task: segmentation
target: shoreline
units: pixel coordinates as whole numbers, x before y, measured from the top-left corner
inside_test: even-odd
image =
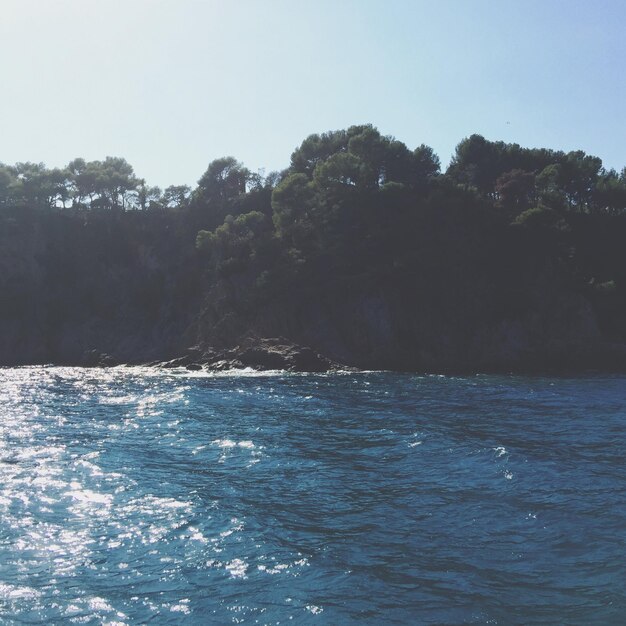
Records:
[[[16,360],[0,363],[0,367],[40,366],[81,367],[147,366],[166,370],[180,368],[190,371],[222,372],[244,370],[313,373],[379,371],[425,375],[464,376],[478,375],[565,376],[587,374],[626,374],[626,344],[606,342],[589,344],[563,345],[540,350],[511,353],[506,360],[448,360],[441,358],[420,359],[418,354],[411,360],[399,356],[395,359],[381,358],[374,355],[362,355],[346,363],[322,354],[311,347],[302,345],[281,337],[277,338],[246,337],[237,345],[227,349],[203,346],[191,347],[174,356],[170,353],[166,358],[136,359],[119,358],[97,349],[91,349],[74,358]]]

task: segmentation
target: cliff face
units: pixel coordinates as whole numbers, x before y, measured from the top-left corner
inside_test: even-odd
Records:
[[[199,271],[191,254],[184,254],[185,247],[177,243],[175,234],[168,231],[168,223],[158,220],[153,225],[139,224],[129,230],[129,219],[122,225],[108,219],[103,224],[96,215],[91,221],[54,216],[26,218],[5,221],[0,229],[0,364],[7,365],[42,363],[86,363],[94,360],[94,353],[110,355],[117,362],[144,362],[179,354],[187,345],[185,335],[197,308]]]
[[[251,305],[233,302],[232,296],[219,298],[217,288],[203,298],[177,296],[176,273],[169,267],[154,265],[148,270],[144,259],[136,266],[102,270],[90,286],[69,280],[67,286],[61,286],[42,264],[31,261],[18,264],[11,280],[26,292],[8,305],[0,321],[0,363],[6,365],[41,363],[97,364],[101,355],[110,355],[112,362],[138,363],[174,358],[192,346],[222,350],[269,337],[281,337],[291,343],[307,346],[336,362],[367,369],[393,369],[417,371],[519,371],[547,368],[619,368],[626,364],[619,343],[602,332],[596,310],[588,298],[563,287],[552,277],[546,275],[524,298],[523,308],[497,314],[497,293],[472,292],[438,293],[416,290],[407,278],[390,284],[378,281],[340,281],[313,292],[298,292],[270,301]],[[151,299],[144,282],[147,275],[158,281],[162,297]]]
[[[194,230],[167,216],[82,217],[42,216],[4,220],[0,229],[0,365],[47,363],[88,365],[161,361],[179,357],[195,346],[197,354],[211,354],[211,361],[237,361],[262,366],[284,362],[316,369],[323,363],[293,346],[306,346],[333,362],[361,368],[436,372],[569,370],[574,369],[626,369],[625,335],[626,304],[618,292],[573,284],[570,273],[555,256],[539,254],[522,239],[520,245],[509,245],[514,239],[489,251],[486,239],[462,249],[460,234],[455,247],[445,242],[420,261],[403,267],[369,262],[362,273],[360,260],[348,272],[327,261],[268,289],[259,289],[255,267],[219,279],[211,278],[193,246]],[[267,338],[280,338],[278,347]]]
[[[524,306],[502,311],[497,291],[475,285],[453,292],[418,290],[412,277],[387,281],[353,280],[331,282],[317,292],[293,293],[288,297],[247,308],[232,303],[236,293],[231,287],[228,297],[215,293],[194,326],[196,341],[202,347],[233,348],[245,338],[281,337],[293,343],[309,346],[334,361],[366,369],[387,369],[434,372],[574,370],[595,368],[618,369],[626,367],[624,344],[602,331],[599,317],[588,297],[567,288],[553,270],[545,267],[545,272],[519,296]]]

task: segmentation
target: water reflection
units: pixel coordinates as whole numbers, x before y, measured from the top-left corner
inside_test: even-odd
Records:
[[[325,375],[256,374],[251,371],[215,374],[145,368],[35,368],[0,369],[0,621],[39,623],[277,623],[291,620],[301,623],[509,623],[511,615],[524,615],[525,624],[582,620],[586,623],[613,623],[626,611],[623,530],[626,523],[626,426],[626,379],[618,377],[561,380],[496,377],[445,378],[376,373]]]

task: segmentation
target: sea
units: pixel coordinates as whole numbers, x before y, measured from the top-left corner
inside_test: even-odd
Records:
[[[517,624],[626,624],[626,376],[589,375],[577,377],[433,376],[379,372],[317,374],[241,371],[213,373],[140,367],[77,368],[43,367],[0,368],[0,624],[9,624]]]

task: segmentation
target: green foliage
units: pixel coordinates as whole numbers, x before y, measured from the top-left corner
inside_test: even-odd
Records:
[[[580,210],[591,209],[592,196],[602,169],[602,162],[599,158],[587,155],[582,151],[569,152],[562,163],[560,183],[566,195],[570,207],[576,207]]]
[[[211,269],[227,273],[244,267],[246,263],[253,258],[262,238],[270,234],[268,219],[264,214],[256,211],[234,217],[229,214],[222,224],[213,231],[199,230],[196,239],[196,248],[209,258]]]
[[[596,292],[603,295],[607,295],[612,294],[616,292],[616,284],[614,280],[604,281],[605,282],[594,283],[593,287]]]
[[[289,247],[294,246],[299,247],[303,245],[310,239],[313,228],[312,215],[315,199],[315,188],[304,173],[295,173],[288,176],[275,187],[272,196],[273,222],[278,236],[287,242]]]
[[[528,208],[537,199],[535,175],[531,172],[526,172],[519,169],[515,169],[501,175],[496,181],[495,186],[495,193],[498,205],[512,212],[518,213]]]
[[[472,271],[474,276],[491,276],[495,285],[506,267],[526,267],[530,256],[537,267],[547,259],[570,274],[572,282],[588,287],[591,276],[614,277],[619,286],[626,281],[626,263],[621,234],[626,235],[626,171],[603,170],[601,161],[580,151],[568,152],[526,148],[473,135],[460,142],[448,170],[442,175],[438,156],[425,144],[413,149],[367,124],[307,137],[292,154],[290,167],[282,173],[255,174],[231,156],[212,161],[194,189],[181,184],[161,190],[138,177],[124,159],[112,157],[94,161],[76,158],[65,167],[50,169],[39,163],[0,164],[0,218],[6,231],[15,224],[16,214],[53,216],[58,213],[73,224],[94,229],[107,243],[104,263],[130,263],[135,256],[152,268],[159,263],[139,233],[157,231],[165,242],[176,242],[168,251],[187,272],[201,269],[212,287],[227,278],[256,292],[276,293],[306,284],[319,284],[342,277],[381,277],[382,282],[400,273],[423,285],[450,285],[450,289],[464,288],[456,276]],[[144,300],[154,304],[165,287],[158,277],[146,281]]]
[[[135,190],[135,206],[142,210],[155,210],[164,209],[165,203],[160,187],[151,187],[146,184],[145,180],[141,179],[138,184]]]
[[[309,179],[316,178],[321,186],[326,184],[358,187],[362,189],[376,189],[388,182],[398,182],[409,185],[421,185],[427,180],[437,175],[439,171],[439,159],[428,146],[421,145],[412,154],[403,143],[389,136],[383,136],[371,125],[351,126],[345,130],[309,136],[292,155],[290,172],[307,174]]]
[[[15,197],[19,195],[19,183],[16,175],[14,169],[1,164],[0,165],[0,207],[10,206],[15,201]]]
[[[198,186],[195,192],[198,200],[208,203],[215,202],[223,203],[245,193],[247,183],[250,177],[250,171],[233,157],[223,157],[210,163],[207,169],[198,182]]]
[[[367,165],[360,158],[349,152],[340,152],[330,156],[326,160],[318,162],[313,174],[313,180],[316,187],[335,192],[343,191],[362,186],[365,188],[372,186],[377,186],[377,183],[372,184],[370,172],[366,171]]]
[[[417,175],[418,181],[422,182],[432,178],[438,175],[440,171],[440,160],[431,147],[422,144],[416,148],[413,153],[414,169]]]
[[[295,150],[291,157],[291,166],[290,170],[295,173],[303,173],[311,177],[318,163],[339,152],[345,152],[352,137],[372,127],[368,126],[353,126],[346,130],[333,131],[319,135],[315,134],[311,135],[304,140],[300,147]]]
[[[594,204],[596,205],[598,212],[607,213],[613,215],[626,213],[626,183],[623,171],[621,178],[614,170],[611,170],[600,177],[594,189]]]
[[[187,206],[191,193],[191,188],[186,185],[179,185],[177,186],[173,185],[167,187],[163,193],[162,199],[165,207],[170,208],[181,208]]]
[[[214,228],[221,224],[227,215],[239,213],[237,204],[246,194],[248,184],[253,178],[249,170],[240,163],[233,157],[223,157],[210,163],[207,169],[198,182],[197,188],[193,191],[190,201],[191,206],[200,223],[205,227]]]
[[[344,130],[309,136],[292,155],[292,164],[285,177],[275,188],[272,197],[273,219],[277,234],[289,250],[297,251],[298,258],[303,259],[324,255],[339,256],[342,248],[350,248],[354,242],[364,237],[371,241],[378,238],[377,230],[387,221],[386,213],[401,209],[428,194],[439,173],[439,160],[429,147],[422,145],[412,152],[401,142],[392,137],[383,136],[372,125],[360,125]]]
[[[217,237],[213,232],[205,230],[201,230],[197,232],[196,241],[196,248],[200,251],[206,254],[210,255]]]
[[[498,176],[505,172],[500,164],[501,160],[498,156],[499,146],[488,141],[480,135],[474,134],[460,142],[456,148],[456,152],[448,169],[448,175],[460,183],[474,187],[483,193],[489,193]]]
[[[479,135],[473,135],[459,143],[446,175],[458,184],[475,188],[484,196],[513,211],[520,211],[538,202],[557,211],[588,213],[608,212],[615,213],[623,211],[626,204],[626,186],[623,177],[603,169],[601,160],[582,151],[563,152],[544,149],[525,149],[516,144],[507,144],[503,142],[491,142]],[[531,181],[535,175],[534,187]]]
[[[543,206],[538,206],[526,210],[516,217],[514,224],[517,225],[532,229],[544,229],[554,227],[559,221],[560,217],[557,212],[549,207]]]

